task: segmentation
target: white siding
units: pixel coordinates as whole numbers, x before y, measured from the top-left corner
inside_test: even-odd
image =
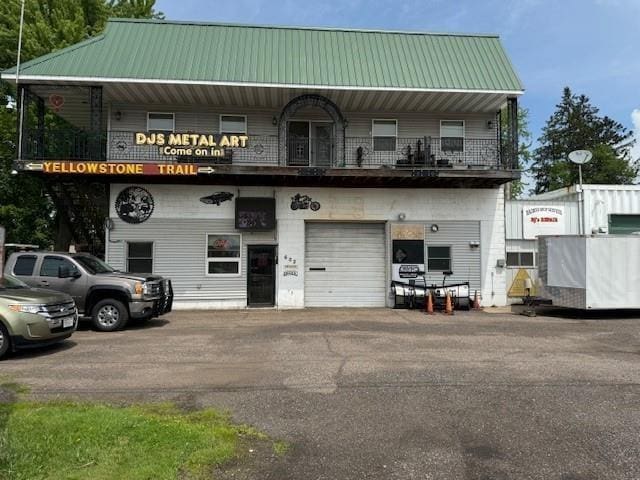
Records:
[[[180,219],[172,219],[170,223],[165,220],[153,217],[142,224],[134,225],[123,222],[116,217],[114,221],[115,227],[111,234],[111,240],[119,242],[110,244],[108,260],[113,267],[120,270],[126,270],[126,241],[154,241],[154,273],[171,278],[177,302],[211,300],[242,300],[246,305],[247,280],[246,276],[247,258],[247,244],[264,244],[273,243],[273,233],[242,233],[241,275],[217,276],[206,276],[206,233],[236,233],[233,219],[222,220]]]
[[[169,105],[124,105],[112,104],[111,109],[111,130],[132,131],[146,131],[146,112],[175,112],[175,131],[187,132],[192,131],[215,132],[219,131],[219,114],[238,114],[247,116],[247,128],[250,135],[278,135],[278,126],[273,124],[273,118],[279,119],[281,110],[262,110],[249,107],[211,107],[207,108]],[[356,112],[342,112],[348,123],[345,134],[350,137],[371,137],[372,119],[377,118],[398,119],[398,137],[415,138],[426,136],[440,137],[440,120],[464,120],[466,138],[496,139],[495,115],[482,114],[412,113],[400,112],[396,113]],[[297,112],[293,119],[317,121],[326,121],[330,119],[323,110],[316,108],[304,108]],[[493,121],[493,128],[487,128],[487,121]],[[120,112],[121,120],[115,120],[116,112]]]
[[[593,230],[602,229],[608,233],[609,216],[617,214],[640,214],[640,186],[600,186],[592,185],[585,188],[584,197],[585,233],[590,234]]]
[[[456,283],[469,282],[471,292],[481,289],[481,258],[480,247],[470,247],[470,242],[480,243],[480,223],[476,221],[428,221],[425,226],[425,246],[451,246],[451,270],[454,274],[446,278],[448,283]],[[441,272],[430,272],[425,273],[427,284],[438,284],[442,282],[443,277]],[[438,224],[438,232],[433,233],[429,227],[433,224]],[[427,249],[425,249],[425,263],[427,263]]]
[[[175,284],[177,305],[197,307],[229,307],[242,308],[246,306],[246,244],[278,244],[278,262],[276,283],[278,308],[302,308],[305,300],[305,224],[310,222],[385,223],[396,223],[401,213],[407,222],[424,224],[426,228],[425,243],[430,244],[452,244],[454,281],[470,281],[472,290],[481,289],[482,305],[504,305],[506,301],[505,269],[496,266],[497,261],[505,258],[504,207],[502,189],[393,189],[250,187],[157,184],[143,185],[154,197],[155,207],[152,217],[142,224],[130,225],[119,220],[114,208],[115,197],[127,184],[111,185],[110,215],[116,226],[110,233],[112,242],[107,244],[107,260],[120,270],[125,268],[125,241],[155,241],[154,272],[171,277]],[[220,206],[202,204],[198,198],[222,191],[245,197],[276,197],[277,231],[262,233],[243,233],[242,275],[238,277],[210,277],[205,274],[205,233],[234,233],[234,201],[223,202]],[[321,204],[321,210],[290,210],[291,197],[298,193],[309,195]],[[387,234],[375,256],[382,259],[384,267],[381,283],[385,289],[390,281],[389,235]],[[431,233],[428,229],[433,222],[440,226],[438,234]],[[427,281],[441,281],[442,275],[435,275]],[[480,247],[470,247],[469,242],[479,240]]]
[[[198,306],[198,302],[223,302],[238,307],[246,307],[247,285],[247,244],[276,244],[275,232],[236,232],[233,201],[224,202],[219,206],[202,204],[198,198],[220,191],[229,191],[238,194],[237,187],[227,187],[152,185],[145,185],[154,198],[155,208],[150,219],[140,224],[129,224],[119,219],[113,207],[115,199],[119,192],[128,185],[111,185],[111,209],[110,216],[115,223],[107,247],[107,260],[115,269],[126,270],[126,241],[154,241],[154,273],[172,278],[177,307]],[[206,236],[207,234],[242,233],[241,275],[211,276],[206,275]],[[273,196],[273,189],[243,188],[243,196]]]

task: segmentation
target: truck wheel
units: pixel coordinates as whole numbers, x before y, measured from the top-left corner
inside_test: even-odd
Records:
[[[92,319],[94,327],[98,330],[108,332],[122,329],[127,324],[128,318],[128,313],[127,309],[123,303],[114,299],[105,299],[98,302],[92,309]]]
[[[10,338],[7,330],[1,322],[0,325],[0,358],[1,360],[10,349]]]

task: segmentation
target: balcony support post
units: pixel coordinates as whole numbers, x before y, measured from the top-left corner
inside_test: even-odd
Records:
[[[513,97],[508,99],[507,104],[507,120],[508,124],[507,128],[508,146],[507,168],[512,169],[516,169],[518,166],[518,150],[519,146],[518,127],[518,111],[517,98]]]
[[[30,98],[30,93],[28,85],[20,84],[18,86],[16,102],[17,102],[17,134],[18,138],[17,145],[17,152],[16,160],[25,160],[29,155],[27,148],[28,142],[27,138]]]
[[[103,156],[102,153],[102,103],[102,87],[96,86],[91,86],[89,94],[90,96],[90,125],[89,140],[88,144],[89,148],[89,158],[92,160],[101,160]]]
[[[43,98],[39,96],[35,97],[37,112],[37,129],[36,146],[36,150],[35,154],[37,159],[41,159],[45,158],[45,147],[44,149],[45,141],[45,103]]]

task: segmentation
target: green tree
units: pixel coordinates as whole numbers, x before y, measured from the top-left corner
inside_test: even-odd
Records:
[[[147,18],[164,19],[164,14],[154,9],[155,0],[110,0],[108,3],[108,11],[110,17],[130,18]]]
[[[102,32],[109,17],[164,18],[163,14],[154,9],[155,0],[26,0],[21,55],[22,62],[41,56],[79,42]],[[11,105],[15,96],[14,88],[6,82],[0,85],[0,223],[7,228],[7,240],[11,242],[35,243],[43,247],[51,245],[55,227],[61,225],[53,205],[45,193],[44,183],[41,178],[25,174],[11,175],[12,163],[16,156],[16,135],[17,113]],[[2,0],[0,4],[0,71],[16,64],[17,56],[21,0]]]
[[[535,181],[533,193],[540,193],[578,183],[578,168],[568,161],[568,155],[572,150],[587,149],[594,154],[591,162],[583,166],[583,183],[629,184],[633,183],[638,173],[638,162],[631,159],[630,150],[634,143],[632,132],[628,131],[623,125],[608,117],[599,115],[599,109],[592,105],[586,95],[574,95],[569,88],[565,87],[561,101],[556,107],[556,111],[548,120],[539,141],[540,145],[534,152],[531,170]]]
[[[522,107],[518,107],[518,137],[519,141],[518,156],[516,160],[518,169],[525,170],[530,166],[532,155],[531,149],[532,143],[532,135],[529,128],[529,110]],[[519,198],[524,189],[524,184],[521,179],[509,183],[506,189],[506,194],[507,198]],[[506,132],[508,127],[506,111],[501,116],[501,131]],[[507,139],[502,137],[502,147],[503,151],[507,151]]]

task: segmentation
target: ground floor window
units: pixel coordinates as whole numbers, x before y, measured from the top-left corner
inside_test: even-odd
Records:
[[[528,251],[530,252],[507,252],[507,266],[514,267],[534,267],[534,252]]]
[[[127,242],[127,271],[133,273],[153,273],[153,242]]]
[[[424,264],[424,240],[393,240],[393,264]]]
[[[207,234],[207,275],[240,275],[241,248],[241,234]]]
[[[427,246],[427,257],[428,271],[440,271],[442,272],[451,271],[451,266],[452,262],[451,255],[451,246]]]

